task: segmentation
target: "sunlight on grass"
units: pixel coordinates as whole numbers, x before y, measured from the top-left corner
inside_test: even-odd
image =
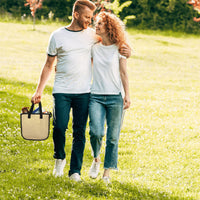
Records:
[[[177,200],[190,199],[200,199],[200,147],[199,142],[200,120],[200,65],[199,61],[200,49],[200,38],[196,36],[161,32],[129,30],[129,39],[134,52],[132,57],[128,59],[128,69],[132,104],[130,109],[126,112],[120,138],[118,171],[111,171],[112,185],[107,186],[101,182],[101,178],[103,171],[103,158],[105,151],[105,137],[102,152],[102,163],[97,180],[91,180],[88,176],[88,171],[92,162],[91,149],[89,141],[88,126],[86,134],[87,138],[82,173],[83,182],[78,184],[70,181],[67,177],[69,166],[72,136],[71,120],[69,129],[66,133],[66,153],[67,163],[64,177],[56,179],[51,175],[54,168],[52,131],[48,140],[41,142],[26,141],[22,139],[20,131],[19,116],[22,107],[30,105],[30,99],[36,88],[40,72],[45,60],[46,49],[50,33],[61,25],[37,25],[37,31],[32,31],[32,25],[8,23],[0,23],[0,50],[1,54],[0,63],[0,129],[1,146],[0,169],[1,180],[0,199],[112,199],[150,199],[154,200],[167,199]],[[53,73],[44,92],[43,99],[43,107],[47,110],[52,111],[52,90],[54,75]]]

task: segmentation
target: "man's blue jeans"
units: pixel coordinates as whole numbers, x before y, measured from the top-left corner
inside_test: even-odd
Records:
[[[53,130],[54,152],[54,158],[59,159],[63,159],[66,157],[65,150],[65,133],[68,126],[69,119],[70,115],[70,110],[72,107],[73,123],[73,139],[71,156],[69,176],[74,173],[80,173],[82,165],[84,148],[85,148],[85,132],[88,115],[89,93],[83,94],[71,94],[58,93],[54,94],[53,93],[54,101],[53,124],[54,126]]]
[[[101,95],[91,94],[90,96],[89,111],[90,123],[89,121],[90,129],[90,141],[94,155],[94,158],[97,158],[100,153],[100,151],[104,134],[104,130],[105,120],[107,123],[107,129],[106,144],[104,164],[104,168],[106,169],[110,168],[115,169],[117,169],[118,151],[118,144],[120,132],[121,120],[123,108],[123,100],[121,94],[117,95]]]

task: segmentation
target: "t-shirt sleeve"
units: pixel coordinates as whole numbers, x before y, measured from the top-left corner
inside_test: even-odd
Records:
[[[47,50],[47,54],[50,56],[56,56],[57,54],[56,42],[54,36],[54,34],[51,34],[48,45]]]
[[[122,59],[127,59],[127,58],[119,53],[118,54],[119,59],[124,58]]]
[[[99,36],[97,36],[95,30],[91,28],[90,31],[91,29],[91,33],[93,40],[93,44],[97,43],[98,41],[99,43]]]

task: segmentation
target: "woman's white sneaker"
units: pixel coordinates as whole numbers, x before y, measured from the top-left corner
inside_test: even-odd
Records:
[[[89,176],[94,179],[97,178],[99,171],[100,167],[100,163],[102,162],[98,161],[100,162],[95,162],[95,160],[93,160],[93,162],[89,171]]]
[[[53,174],[55,177],[59,177],[63,176],[64,173],[63,172],[66,162],[66,159],[61,160],[63,159],[56,159],[55,162],[54,171],[53,169]]]
[[[105,176],[102,178],[105,184],[111,184],[111,181],[110,177]]]

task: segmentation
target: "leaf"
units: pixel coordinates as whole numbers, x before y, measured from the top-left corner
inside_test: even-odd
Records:
[[[124,10],[122,9],[131,5],[132,1],[128,1],[124,2],[119,8],[121,13],[121,11]]]
[[[127,25],[127,21],[133,19],[135,19],[137,17],[133,15],[128,15],[130,16],[126,16],[123,21],[125,25],[126,23]]]
[[[123,3],[120,5],[119,0],[114,0],[114,2],[112,3],[108,2],[105,6],[105,8],[112,10],[114,14],[118,16],[119,18],[119,13],[122,12],[122,11],[124,8],[129,6],[132,2],[133,1],[127,1]]]

